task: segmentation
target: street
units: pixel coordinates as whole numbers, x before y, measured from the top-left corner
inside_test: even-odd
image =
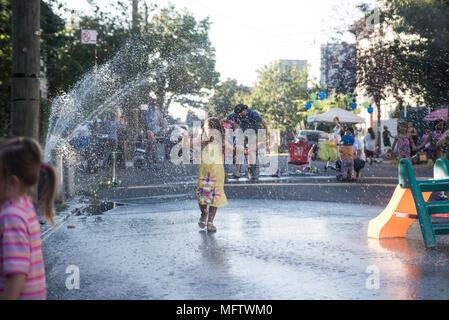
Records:
[[[381,241],[366,238],[367,223],[382,211],[383,207],[362,204],[346,203],[335,198],[334,202],[289,200],[275,200],[275,191],[266,194],[265,199],[258,197],[252,200],[248,194],[242,199],[232,195],[228,206],[218,210],[216,221],[217,233],[209,234],[198,229],[199,208],[192,196],[194,188],[184,193],[175,193],[180,189],[166,188],[163,195],[131,196],[130,190],[150,190],[144,189],[127,189],[115,208],[102,214],[75,216],[43,241],[43,249],[46,266],[49,299],[446,299],[449,295],[446,282],[449,259],[449,242],[447,237],[439,237],[438,250],[430,251],[425,249],[418,227],[413,229],[408,239],[390,239]],[[66,279],[71,275],[65,271],[69,265],[79,268],[79,289],[67,290]],[[378,286],[370,284],[373,276],[378,276]],[[247,185],[248,190],[258,190],[258,186]],[[322,183],[322,190],[329,189]],[[334,190],[343,190],[342,185]],[[283,186],[288,189],[288,181]]]
[[[447,300],[449,296],[449,0],[395,1],[370,0],[264,1],[255,5],[248,1],[209,1],[3,0],[0,7],[0,300],[180,300],[176,315],[194,315],[184,301],[200,301],[289,300]],[[233,315],[237,304],[227,303],[223,314]],[[205,306],[194,306],[201,316],[210,312]]]

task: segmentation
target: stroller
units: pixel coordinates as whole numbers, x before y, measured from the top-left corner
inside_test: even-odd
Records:
[[[312,159],[314,154],[314,150],[316,147],[315,143],[310,147],[308,143],[303,141],[297,142],[288,144],[288,150],[290,158],[289,164],[293,164],[298,166],[298,171],[302,173],[318,173],[318,169],[312,164]]]
[[[341,173],[341,165],[342,161],[340,160],[336,160],[332,165],[330,158],[329,158],[324,168],[324,171],[327,172],[329,168],[337,172],[338,173],[336,174]]]

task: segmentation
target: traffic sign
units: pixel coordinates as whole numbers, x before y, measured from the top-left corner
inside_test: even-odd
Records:
[[[96,44],[97,42],[97,31],[95,30],[82,30],[81,35],[81,40],[83,44]]]

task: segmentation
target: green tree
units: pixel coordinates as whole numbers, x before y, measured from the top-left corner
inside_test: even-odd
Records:
[[[264,67],[258,71],[258,75],[257,82],[250,97],[250,101],[249,105],[259,112],[270,127],[285,130],[294,130],[297,124],[305,118],[300,109],[304,109],[304,105],[308,97],[306,86],[308,70],[301,71],[297,70],[296,66],[281,68],[280,62],[276,62]]]
[[[10,112],[11,106],[11,74],[12,52],[11,30],[12,22],[12,12],[10,0],[1,0],[0,3],[0,135],[7,135],[9,132]],[[41,54],[45,69],[43,71],[50,85],[50,90],[54,82],[54,75],[60,75],[63,70],[58,62],[58,50],[63,47],[65,43],[65,39],[61,33],[64,28],[65,22],[59,16],[55,14],[53,6],[57,5],[56,1],[51,0],[41,1],[41,27],[42,31],[41,40]],[[48,119],[48,104],[41,102],[41,111],[40,128],[46,128]],[[40,133],[41,136],[45,133]]]
[[[42,53],[46,68],[46,74],[49,84],[49,92],[52,97],[62,92],[67,92],[73,85],[78,80],[89,70],[93,67],[95,63],[94,52],[95,46],[97,51],[97,64],[104,63],[113,57],[126,42],[132,34],[129,28],[129,22],[123,14],[117,15],[101,10],[99,6],[90,0],[91,11],[91,15],[84,14],[79,16],[72,15],[69,21],[65,21],[48,9],[42,12],[42,18],[46,23],[48,30],[44,29],[43,36],[44,44]],[[97,30],[97,45],[89,45],[81,43],[81,29],[90,29]],[[120,1],[115,4],[115,8],[118,12],[126,13],[127,7],[123,2]],[[57,7],[61,10],[61,4]]]
[[[449,2],[438,0],[393,0],[384,2],[383,14],[387,23],[393,27],[396,32],[409,36],[396,39],[390,48],[398,64],[397,75],[401,82],[405,84],[416,94],[423,97],[427,104],[431,106],[437,106],[448,104],[449,96]]]
[[[197,114],[193,111],[188,109],[186,117],[186,122],[188,126],[190,126],[192,125],[194,121],[200,121],[200,119]]]
[[[210,97],[209,102],[207,106],[207,110],[210,116],[218,117],[223,118],[233,112],[234,106],[240,103],[244,103],[245,98],[251,94],[251,89],[248,87],[240,84],[234,79],[227,79],[227,80],[217,85],[214,91],[214,94]]]
[[[381,23],[375,28],[368,27],[363,18],[354,24],[351,31],[356,35],[358,43],[364,40],[366,45],[357,47],[357,67],[356,72],[358,85],[365,91],[366,95],[372,98],[377,111],[377,129],[380,130],[381,126],[381,102],[391,95],[402,104],[402,95],[407,89],[403,82],[398,79],[399,64],[390,50],[391,41],[386,38],[386,29],[387,25]],[[381,139],[376,140],[380,150]]]
[[[215,71],[215,50],[210,42],[209,35],[210,23],[208,19],[197,21],[193,15],[186,11],[181,12],[176,11],[175,7],[171,6],[163,9],[149,21],[144,38],[149,46],[149,53],[152,58],[149,67],[159,70],[158,75],[149,86],[149,90],[153,95],[159,108],[165,112],[171,103],[186,101],[185,98],[194,96],[205,97],[207,93],[205,90],[213,89],[219,80],[219,73]]]
[[[12,9],[10,0],[1,0],[0,3],[0,136],[8,135],[9,129],[10,115],[11,103],[11,76],[12,54],[11,30],[12,22]]]

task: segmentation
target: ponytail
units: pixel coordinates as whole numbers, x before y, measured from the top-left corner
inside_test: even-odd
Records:
[[[31,138],[22,137],[12,138],[0,139],[0,179],[4,179],[12,175],[18,177],[23,184],[24,189],[27,193],[34,185],[38,184],[38,189],[39,199],[42,200],[42,214],[54,227],[54,200],[56,191],[57,177],[55,169],[50,165],[42,161],[42,151],[38,142]],[[43,179],[40,179],[42,175]]]
[[[42,190],[40,197],[42,201],[42,214],[46,219],[50,223],[54,226],[55,225],[53,217],[55,216],[54,207],[54,201],[56,190],[57,179],[57,175],[55,169],[49,164],[43,162],[42,169],[44,178]]]

